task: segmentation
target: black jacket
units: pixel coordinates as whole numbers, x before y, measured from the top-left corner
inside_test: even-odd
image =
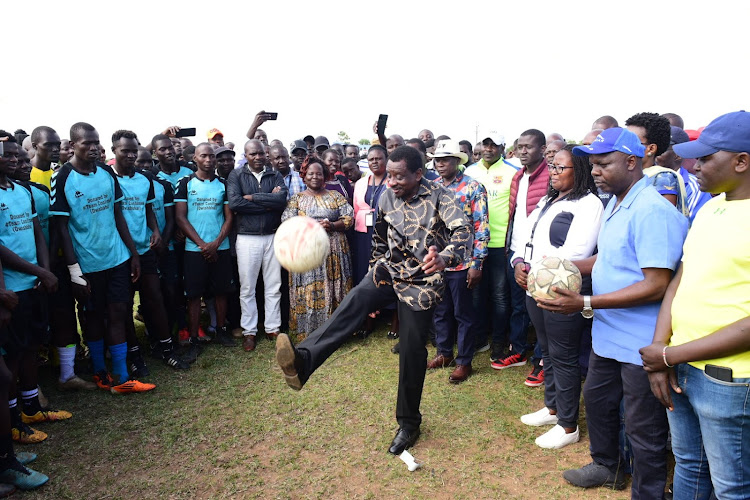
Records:
[[[286,207],[287,189],[281,174],[273,170],[267,168],[263,173],[259,184],[256,178],[250,171],[248,166],[244,166],[231,172],[226,180],[227,195],[230,209],[236,214],[235,223],[237,234],[256,235],[266,235],[275,233],[281,221],[281,215]],[[253,198],[250,202],[242,197],[251,194]],[[275,187],[281,188],[277,193],[271,193]]]

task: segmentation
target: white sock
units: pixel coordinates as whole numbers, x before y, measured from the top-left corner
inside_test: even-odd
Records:
[[[60,366],[60,382],[66,382],[75,376],[74,367],[76,352],[76,347],[74,343],[65,347],[57,347]]]

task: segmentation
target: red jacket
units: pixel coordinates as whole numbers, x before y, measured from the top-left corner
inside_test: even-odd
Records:
[[[527,218],[535,208],[539,201],[546,195],[549,184],[549,174],[546,161],[543,157],[541,162],[530,176],[529,181],[529,186],[526,199],[526,214]],[[509,208],[510,209],[508,229],[506,235],[506,253],[510,252],[510,245],[511,241],[518,189],[521,177],[526,173],[526,166],[515,173],[511,182]]]

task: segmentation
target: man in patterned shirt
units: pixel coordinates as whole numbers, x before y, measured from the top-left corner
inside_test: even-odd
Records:
[[[454,267],[464,262],[471,249],[472,227],[455,200],[454,193],[422,177],[423,166],[421,153],[407,145],[393,150],[387,165],[388,188],[380,198],[374,230],[370,272],[347,296],[328,321],[313,332],[295,348],[285,333],[278,336],[276,347],[277,360],[284,373],[287,385],[299,391],[315,370],[351,336],[353,327],[360,323],[362,311],[374,312],[397,299],[400,324],[399,380],[396,413],[399,429],[388,451],[396,456],[415,443],[420,433],[421,415],[419,410],[427,362],[427,333],[435,307],[441,298],[445,287],[442,271],[447,267]]]
[[[453,349],[454,337],[457,343],[458,351],[455,359],[456,367],[448,378],[450,383],[461,383],[472,374],[471,362],[474,354],[476,325],[472,291],[482,279],[482,264],[488,253],[489,228],[486,190],[480,183],[465,175],[459,169],[459,164],[465,164],[468,160],[468,154],[461,152],[457,141],[445,140],[438,143],[435,153],[427,155],[434,159],[436,172],[441,176],[436,182],[446,188],[455,192],[456,201],[473,227],[474,238],[473,251],[457,266],[446,269],[445,277],[446,285],[446,296],[435,309],[435,320],[437,355],[427,365],[428,369],[442,368],[454,362]]]

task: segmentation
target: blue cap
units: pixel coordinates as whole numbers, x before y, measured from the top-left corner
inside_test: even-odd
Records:
[[[672,146],[675,153],[684,158],[701,158],[721,151],[740,152],[750,152],[750,114],[742,110],[725,114],[713,120],[701,133],[697,140]]]
[[[573,153],[578,156],[583,156],[597,154],[605,154],[617,151],[642,158],[645,153],[645,149],[637,135],[630,131],[619,127],[614,127],[602,131],[596,138],[592,144],[579,146],[573,148]]]

